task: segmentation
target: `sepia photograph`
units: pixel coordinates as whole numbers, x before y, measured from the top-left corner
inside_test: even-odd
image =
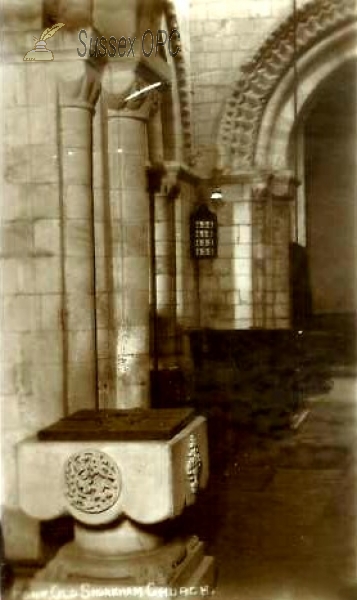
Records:
[[[0,494],[0,599],[5,600],[187,599],[244,600],[357,600],[357,0],[0,0],[0,227]]]

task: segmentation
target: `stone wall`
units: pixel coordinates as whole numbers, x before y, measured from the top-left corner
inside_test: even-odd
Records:
[[[253,202],[253,255],[252,268],[253,274],[254,326],[272,329],[279,328],[288,328],[290,324],[289,269],[289,242],[291,238],[290,227],[290,208],[288,199],[269,197],[264,201]]]
[[[180,185],[181,191],[176,201],[175,206],[176,240],[176,268],[177,310],[177,323],[179,328],[187,329],[198,326],[199,314],[197,279],[195,265],[191,258],[190,249],[190,215],[194,208],[197,198],[195,185],[191,182],[181,178]]]
[[[203,327],[221,329],[235,329],[246,328],[253,325],[252,303],[252,276],[251,272],[252,256],[252,240],[251,193],[250,184],[239,183],[222,187],[224,202],[216,207],[212,204],[218,218],[218,249],[217,258],[212,260],[201,260],[199,264],[200,297],[202,310],[201,323]]]
[[[291,236],[290,209],[291,192],[286,185],[280,186],[274,185],[272,179],[268,182],[252,180],[248,175],[239,181],[222,185],[223,200],[212,205],[218,217],[218,255],[216,259],[200,261],[199,270],[201,317],[201,327],[220,329],[246,329],[251,327],[270,328],[288,328],[290,319],[289,294],[289,243]]]
[[[5,128],[2,145],[3,163],[2,179],[1,274],[2,307],[1,322],[1,361],[2,383],[1,387],[2,445],[2,494],[7,506],[4,516],[6,550],[10,556],[34,557],[39,551],[36,524],[23,517],[14,520],[6,517],[18,512],[16,453],[16,443],[25,437],[62,416],[64,391],[63,368],[63,295],[61,272],[60,184],[58,162],[56,87],[52,71],[42,69],[41,65],[10,62],[2,63],[3,91],[1,113]],[[13,48],[16,39],[24,55],[33,45],[26,31],[8,31],[7,36]],[[40,16],[34,13],[32,23],[26,25],[35,31],[41,27]]]

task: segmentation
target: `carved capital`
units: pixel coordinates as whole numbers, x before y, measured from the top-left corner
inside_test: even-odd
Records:
[[[67,64],[65,69],[61,63],[58,72],[58,85],[60,105],[64,107],[77,107],[92,110],[97,102],[101,89],[101,75],[100,71],[87,61],[80,60]]]
[[[294,198],[295,190],[299,183],[290,171],[283,171],[281,172],[268,174],[259,180],[255,181],[252,185],[252,200],[264,200],[273,197],[277,199],[288,200]]]
[[[269,180],[266,178],[258,181],[254,181],[251,188],[252,200],[255,201],[259,201],[264,200],[268,198],[270,194],[269,185]]]
[[[111,110],[120,111],[125,111],[125,113],[138,111],[147,103],[148,97],[145,93],[135,96],[138,93],[145,87],[144,83],[139,77],[135,77],[121,94],[112,93],[114,92],[108,94],[108,105]],[[148,111],[150,111],[151,103],[150,107],[146,107]]]
[[[147,120],[152,114],[158,110],[160,99],[160,92],[156,89],[144,90],[150,86],[136,71],[136,65],[125,70],[116,65],[108,65],[103,77],[103,89],[109,111],[113,113],[117,113],[117,116]]]
[[[282,173],[277,173],[271,176],[270,181],[270,188],[272,196],[279,199],[291,199],[294,197],[296,188],[299,184],[299,183],[294,177],[291,172],[280,172]]]

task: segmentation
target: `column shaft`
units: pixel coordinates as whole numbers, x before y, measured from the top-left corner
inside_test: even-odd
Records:
[[[113,307],[117,348],[116,383],[116,406],[122,408],[148,407],[150,399],[149,388],[150,376],[149,331],[149,204],[146,188],[146,122],[120,110],[109,112],[108,123],[109,167],[109,178],[113,248]]]
[[[252,212],[253,216],[253,253],[252,257],[253,277],[254,321],[255,327],[273,329],[288,328],[290,324],[289,269],[289,245],[291,238],[291,212],[290,203],[294,196],[292,192],[295,183],[292,177],[284,173],[270,176],[266,184],[260,184],[253,192]]]
[[[176,291],[175,280],[176,276],[175,269],[175,236],[174,227],[173,200],[164,188],[160,193],[155,194],[155,234],[156,256],[157,308],[159,323],[159,349],[161,357],[174,357],[175,351],[176,329]]]
[[[64,298],[65,359],[68,412],[85,408],[94,408],[96,404],[96,344],[95,321],[94,276],[93,202],[91,182],[92,172],[92,155],[91,151],[92,131],[91,127],[92,113],[89,106],[85,104],[82,106],[62,106],[60,118],[63,202],[62,207],[63,229],[62,239],[63,249],[63,276]]]
[[[152,165],[157,165],[162,164],[164,160],[163,137],[162,123],[160,106],[161,107],[159,92],[156,92],[154,105],[148,123],[148,144],[149,158]]]

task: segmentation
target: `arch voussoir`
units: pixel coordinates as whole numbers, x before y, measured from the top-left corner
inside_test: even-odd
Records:
[[[317,44],[357,21],[356,5],[355,0],[313,0],[298,10],[295,16],[291,14],[267,39],[253,58],[242,66],[240,76],[234,85],[226,102],[217,137],[218,153],[218,169],[226,174],[253,169],[257,166],[257,148],[263,119],[270,101],[275,91],[287,74],[291,73],[294,62],[299,60]],[[259,166],[265,166],[259,156]],[[295,37],[295,25],[296,27],[296,47],[294,41]]]

